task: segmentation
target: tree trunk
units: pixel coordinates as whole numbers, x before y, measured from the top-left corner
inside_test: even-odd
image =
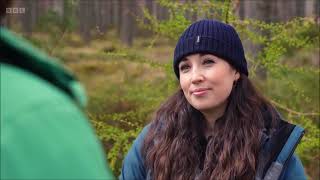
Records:
[[[111,0],[112,2],[112,23],[113,25],[116,29],[116,31],[118,35],[120,34],[120,30],[121,16],[120,6],[121,2],[120,0]]]
[[[133,25],[134,18],[134,14],[132,14],[134,7],[134,2],[131,0],[120,0],[121,8],[121,17],[120,34],[120,38],[122,42],[128,46],[132,46],[134,28]]]
[[[87,0],[82,0],[80,1],[79,2],[79,8],[78,15],[80,27],[80,33],[82,37],[85,42],[90,42],[91,38],[90,32],[91,26],[91,25],[90,21],[88,17],[90,16],[89,11],[90,6],[89,5],[89,1]]]
[[[305,13],[306,1],[296,0],[295,0],[296,10],[295,15],[299,17],[305,17]]]
[[[23,20],[22,22],[25,34],[28,36],[31,36],[32,34],[33,27],[36,23],[37,17],[37,5],[38,1],[37,0],[31,1],[33,0],[26,0],[25,2],[24,0],[25,6],[25,15],[23,16]]]

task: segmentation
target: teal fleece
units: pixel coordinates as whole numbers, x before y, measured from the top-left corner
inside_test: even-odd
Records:
[[[132,146],[131,148],[124,159],[120,177],[118,178],[121,180],[137,180],[146,179],[150,180],[149,172],[146,168],[143,163],[144,159],[141,154],[140,150],[146,134],[147,134],[150,125],[147,125],[138,136],[134,141]],[[290,159],[287,166],[284,171],[283,176],[279,179],[282,180],[307,180],[304,170],[303,166],[300,159],[299,159],[297,155],[293,154]]]
[[[1,179],[31,179],[35,180],[56,179],[82,179],[109,180],[114,178],[107,164],[102,147],[97,138],[92,127],[80,107],[84,107],[86,98],[83,89],[73,76],[52,59],[34,48],[27,42],[3,28],[0,28],[0,39],[1,55],[6,54],[0,57],[1,123]],[[21,68],[6,62],[10,62],[14,58],[28,67],[35,68],[32,73],[30,69]]]

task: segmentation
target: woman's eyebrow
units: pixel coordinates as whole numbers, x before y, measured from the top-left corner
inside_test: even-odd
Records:
[[[200,57],[207,56],[214,56],[211,54],[206,53],[208,54],[200,54]]]
[[[181,62],[183,61],[187,61],[190,60],[186,57],[184,57],[181,61]]]

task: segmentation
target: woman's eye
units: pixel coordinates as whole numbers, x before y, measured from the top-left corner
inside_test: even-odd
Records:
[[[186,72],[189,68],[190,70],[190,66],[186,64],[184,66],[183,64],[180,68],[181,73],[182,72]]]
[[[206,64],[204,65],[209,64],[213,64],[215,62],[213,60],[209,59],[205,59],[203,62],[203,64]]]

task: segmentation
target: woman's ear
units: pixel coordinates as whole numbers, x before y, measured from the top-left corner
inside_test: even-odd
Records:
[[[233,80],[237,81],[240,77],[240,74],[237,70],[235,73],[235,79]]]

